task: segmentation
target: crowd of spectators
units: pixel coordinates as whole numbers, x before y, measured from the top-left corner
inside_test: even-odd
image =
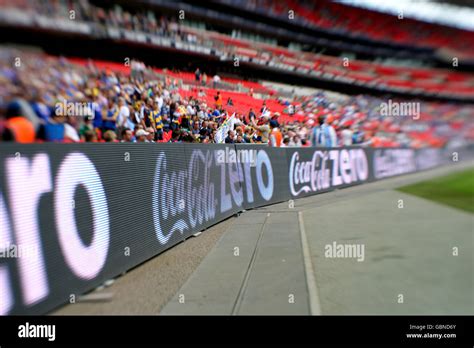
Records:
[[[120,29],[125,31],[150,34],[159,37],[166,37],[189,42],[199,43],[204,45],[209,43],[203,38],[192,35],[182,30],[182,26],[178,19],[174,16],[157,15],[152,11],[140,11],[132,13],[124,9],[117,4],[109,8],[98,6],[89,2],[89,0],[79,0],[75,1],[65,0],[18,0],[14,2],[4,1],[0,0],[0,8],[13,9],[19,10],[26,14],[32,14],[49,18],[63,20],[67,20],[73,23],[92,23],[97,24],[103,29]]]
[[[19,52],[2,48],[0,55],[0,130],[3,140],[13,140],[19,142],[174,142],[217,143],[216,135],[227,120],[232,119],[232,126],[226,132],[224,142],[229,143],[262,143],[274,146],[347,146],[353,145],[374,146],[404,146],[408,147],[441,146],[454,137],[472,137],[472,107],[466,106],[422,102],[422,110],[420,119],[404,117],[388,117],[380,115],[380,106],[385,100],[368,96],[346,97],[338,101],[333,101],[323,92],[304,97],[284,98],[276,96],[285,109],[283,114],[268,107],[265,99],[257,99],[249,95],[243,95],[257,107],[240,112],[228,112],[235,102],[230,98],[224,99],[219,90],[212,97],[212,104],[205,98],[207,87],[198,87],[199,93],[184,93],[184,87],[179,81],[156,73],[139,62],[133,61],[131,72],[127,73],[97,68],[92,62],[85,66],[73,63],[64,58],[52,57],[33,52]],[[196,80],[200,80],[203,75],[200,70],[195,70]]]
[[[73,1],[63,0],[21,0],[4,4],[0,1],[0,6],[6,14],[8,9],[16,11],[7,17],[16,18],[18,10],[29,15],[33,26],[40,25],[33,20],[39,16],[58,21],[63,26],[69,24],[82,24],[90,27],[93,33],[91,40],[98,36],[135,42],[150,42],[150,46],[171,46],[184,51],[196,51],[213,56],[217,56],[222,60],[238,60],[270,67],[275,70],[290,71],[319,78],[340,81],[350,84],[358,84],[382,90],[403,91],[417,94],[421,91],[436,95],[450,95],[465,98],[472,97],[474,80],[467,74],[457,73],[447,69],[424,68],[416,67],[417,60],[412,60],[405,66],[388,65],[357,59],[351,59],[349,64],[344,63],[343,57],[339,57],[299,50],[291,50],[283,46],[267,45],[257,41],[242,40],[210,30],[204,30],[205,24],[199,29],[192,27],[189,21],[180,19],[177,14],[167,16],[162,13],[154,13],[150,8],[139,11],[130,12],[118,5],[111,7],[99,6],[86,0]],[[299,20],[302,14],[309,11],[302,8],[297,11]],[[325,13],[325,6],[317,9],[321,15]],[[418,34],[423,31],[410,31]]]

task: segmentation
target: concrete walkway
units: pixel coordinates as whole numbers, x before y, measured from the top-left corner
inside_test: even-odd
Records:
[[[168,314],[308,314],[308,301],[297,214],[293,211],[277,213],[271,213],[252,211],[243,214],[229,229],[195,272],[161,313]]]
[[[162,310],[160,314],[238,314],[242,315],[265,314],[271,315],[344,314],[474,314],[474,215],[426,200],[395,191],[396,187],[442,175],[474,165],[470,162],[386,180],[244,212],[228,229],[192,275]],[[362,259],[346,254],[344,258],[329,258],[326,252],[330,246],[355,246],[364,251]],[[402,199],[404,208],[399,208]]]

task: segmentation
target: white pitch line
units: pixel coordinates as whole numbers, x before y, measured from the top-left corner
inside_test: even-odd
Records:
[[[298,217],[300,230],[304,261],[307,287],[309,295],[310,313],[312,315],[321,315],[321,308],[320,303],[314,270],[309,246],[303,220],[303,213],[298,211]]]

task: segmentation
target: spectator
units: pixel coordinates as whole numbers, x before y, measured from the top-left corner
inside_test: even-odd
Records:
[[[125,98],[121,97],[120,99],[119,97],[119,102],[118,106],[119,108],[119,112],[116,120],[116,124],[117,128],[122,135],[122,129],[129,128],[133,131],[134,126],[130,119],[130,110],[125,100]]]
[[[279,112],[275,112],[271,118],[271,122],[272,121],[276,122],[276,127],[280,127],[278,120],[281,114]]]
[[[290,140],[289,137],[284,137],[280,146],[281,147],[289,147]]]
[[[142,129],[138,129],[135,134],[136,140],[136,142],[140,143],[149,142],[147,138],[147,137],[149,134],[149,133]]]
[[[237,126],[235,129],[236,136],[240,136],[243,137],[243,131],[241,126]]]
[[[228,144],[232,144],[234,143],[234,139],[235,135],[234,131],[230,130],[229,129],[227,137],[225,139],[225,143]]]
[[[152,127],[148,127],[146,130],[147,133],[146,138],[146,142],[154,143],[155,141],[155,131]]]
[[[115,132],[111,130],[107,130],[103,135],[103,138],[105,142],[117,142],[117,136]]]
[[[253,110],[253,108],[250,108],[248,116],[249,120],[249,123],[252,123],[256,120],[256,116]]]
[[[189,131],[191,127],[190,123],[191,125],[190,115],[184,110],[182,110],[181,118],[180,119],[180,123],[181,129],[188,131]]]
[[[173,143],[177,142],[181,142],[180,141],[181,132],[178,130],[176,129],[172,131],[172,135],[170,140],[169,142]]]
[[[267,116],[263,116],[260,120],[260,125],[254,124],[254,128],[258,131],[257,133],[257,137],[256,141],[260,143],[265,143],[265,144],[269,142],[269,132],[270,134],[269,120]]]
[[[132,130],[128,128],[124,128],[121,133],[121,142],[132,142],[133,140],[133,135]]]
[[[209,135],[212,133],[212,130],[210,126],[208,121],[203,121],[202,125],[199,131],[200,138],[203,139],[210,136]]]
[[[291,147],[302,147],[302,142],[299,136],[298,135],[294,135],[290,140],[289,145]]]
[[[114,102],[112,98],[108,100],[108,103],[107,114],[103,121],[102,130],[103,134],[104,133],[109,130],[115,131],[116,129],[116,121],[118,117],[119,113],[119,108]]]
[[[86,116],[87,117],[84,117],[83,123],[79,130],[79,135],[81,140],[85,141],[85,135],[87,131],[93,131],[94,129],[94,127],[92,123],[92,119],[90,117]]]
[[[65,141],[74,142],[78,142],[81,140],[77,130],[77,121],[80,117],[68,117],[65,122],[64,125],[64,129]],[[100,128],[96,128],[97,132],[100,132]]]
[[[97,134],[92,130],[87,130],[84,135],[85,142],[97,142]]]
[[[143,120],[142,124],[146,127],[150,127],[155,124],[154,123],[153,111],[154,109],[154,101],[153,99],[148,97],[147,99],[146,97],[146,103],[144,103],[142,108],[141,109],[141,119]]]
[[[216,74],[215,76],[214,74],[213,81],[213,87],[214,89],[218,88],[220,81],[221,80],[220,77]]]
[[[311,138],[311,142],[312,146],[321,147],[333,147],[337,146],[337,139],[336,134],[334,128],[330,125],[329,121],[329,117],[325,117],[321,116],[319,119],[319,125],[313,128]]]
[[[273,120],[271,120],[269,124],[270,124],[271,131],[270,140],[270,146],[275,147],[281,147],[282,135],[277,121]]]
[[[40,94],[38,93],[35,97],[33,104],[32,102],[32,107],[38,117],[45,122],[49,119],[51,112],[51,107],[50,109],[46,103],[45,104],[44,97]]]
[[[2,137],[5,141],[9,138],[19,143],[30,143],[35,141],[35,130],[33,124],[26,118],[22,116],[19,104],[17,102],[13,102],[8,106],[7,113],[7,119],[5,123]]]
[[[192,133],[195,137],[196,135],[198,136],[200,135],[200,131],[199,122],[195,121],[193,123],[192,129]]]
[[[342,130],[341,133],[341,142],[343,146],[351,146],[353,143],[353,135],[354,135],[353,131],[351,131],[349,126],[348,125],[344,125]]]
[[[246,126],[244,131],[243,138],[246,143],[250,143],[253,142],[253,134],[254,132],[252,127],[250,126]]]
[[[161,140],[163,135],[163,125],[161,113],[159,105],[156,101],[155,103],[154,101],[152,109],[150,111],[150,126],[154,131],[157,140]]]
[[[221,110],[222,108],[222,97],[220,92],[219,90],[214,98],[215,102],[215,107],[217,110]]]
[[[201,79],[201,73],[199,68],[198,67],[195,71],[195,78],[196,82],[198,82],[199,83]]]
[[[57,115],[53,109],[50,117],[46,123],[40,127],[38,134],[38,138],[41,140],[51,142],[63,142],[65,139],[65,128],[64,124],[67,118],[64,116]]]
[[[361,144],[364,142],[364,138],[365,136],[364,132],[360,130],[358,126],[356,126],[354,127],[352,143],[355,144]]]
[[[162,114],[163,132],[166,133],[170,131],[171,129],[171,122],[170,124],[169,116],[166,114]]]

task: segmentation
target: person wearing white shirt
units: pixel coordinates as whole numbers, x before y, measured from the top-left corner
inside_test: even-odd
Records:
[[[161,95],[155,98],[155,102],[156,102],[158,106],[158,110],[161,110],[164,101],[162,96]]]
[[[130,111],[126,103],[124,98],[120,98],[119,101],[119,113],[117,117],[117,126],[121,127],[125,127],[127,124],[128,119],[130,115]]]
[[[64,137],[69,139],[70,140],[75,142],[79,142],[80,140],[80,138],[75,128],[66,122],[65,124],[64,122]]]
[[[341,132],[341,141],[343,146],[351,146],[353,143],[353,132],[354,131],[350,130],[349,126],[344,126],[343,130]]]
[[[130,128],[133,132],[134,126],[133,122],[131,122],[130,117],[130,110],[124,98],[122,97],[120,98],[119,99],[119,113],[117,116],[116,122],[118,133],[119,134],[121,134],[121,131],[126,128]]]
[[[216,88],[221,79],[220,78],[217,74],[215,76],[214,74],[213,81],[213,88]]]

